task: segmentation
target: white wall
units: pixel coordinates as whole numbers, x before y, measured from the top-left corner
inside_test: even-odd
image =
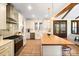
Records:
[[[28,29],[29,27],[30,31],[31,32],[35,32],[35,37],[36,39],[40,39],[43,33],[47,33],[49,31],[49,27],[51,29],[50,27],[53,27],[50,25],[52,25],[50,21],[51,20],[26,20],[26,29]],[[35,25],[36,21],[38,23],[42,22],[40,23],[44,23],[41,25],[43,25],[42,30],[35,30]],[[28,36],[31,34],[27,32],[27,38],[30,38]]]

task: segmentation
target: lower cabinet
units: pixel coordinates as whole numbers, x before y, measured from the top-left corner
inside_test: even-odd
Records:
[[[14,56],[14,51],[13,46],[13,42],[10,42],[0,47],[0,56]]]
[[[44,45],[46,46],[42,46],[42,54],[40,55],[47,56],[62,56],[62,46],[56,45]]]
[[[6,48],[4,48],[4,49],[0,51],[0,56],[9,56],[11,54],[9,53],[10,51],[8,47]]]

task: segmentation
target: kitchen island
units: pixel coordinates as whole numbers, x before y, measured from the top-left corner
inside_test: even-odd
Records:
[[[41,37],[42,49],[42,55],[45,56],[62,56],[62,47],[66,45],[73,45],[74,43],[66,39],[64,39],[54,35],[50,35],[44,34],[42,38]]]

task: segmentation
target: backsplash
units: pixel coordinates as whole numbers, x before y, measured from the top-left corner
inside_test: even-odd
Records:
[[[6,37],[13,35],[18,31],[11,31],[6,29],[4,30],[0,30],[0,35],[4,36],[3,37],[3,38]]]
[[[9,31],[7,30],[0,30],[0,34],[4,37],[10,36],[11,35]]]

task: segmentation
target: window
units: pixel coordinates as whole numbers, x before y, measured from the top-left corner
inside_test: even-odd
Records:
[[[35,23],[35,30],[42,30],[43,29],[42,24],[43,23],[37,23],[39,22]]]
[[[35,23],[35,30],[38,30],[38,23]]]
[[[53,34],[63,38],[66,38],[67,36],[67,20],[54,20],[53,23]]]
[[[79,20],[72,20],[71,23],[71,33],[74,34],[79,34]]]
[[[42,28],[42,23],[39,23],[39,30],[42,30],[43,26]]]

